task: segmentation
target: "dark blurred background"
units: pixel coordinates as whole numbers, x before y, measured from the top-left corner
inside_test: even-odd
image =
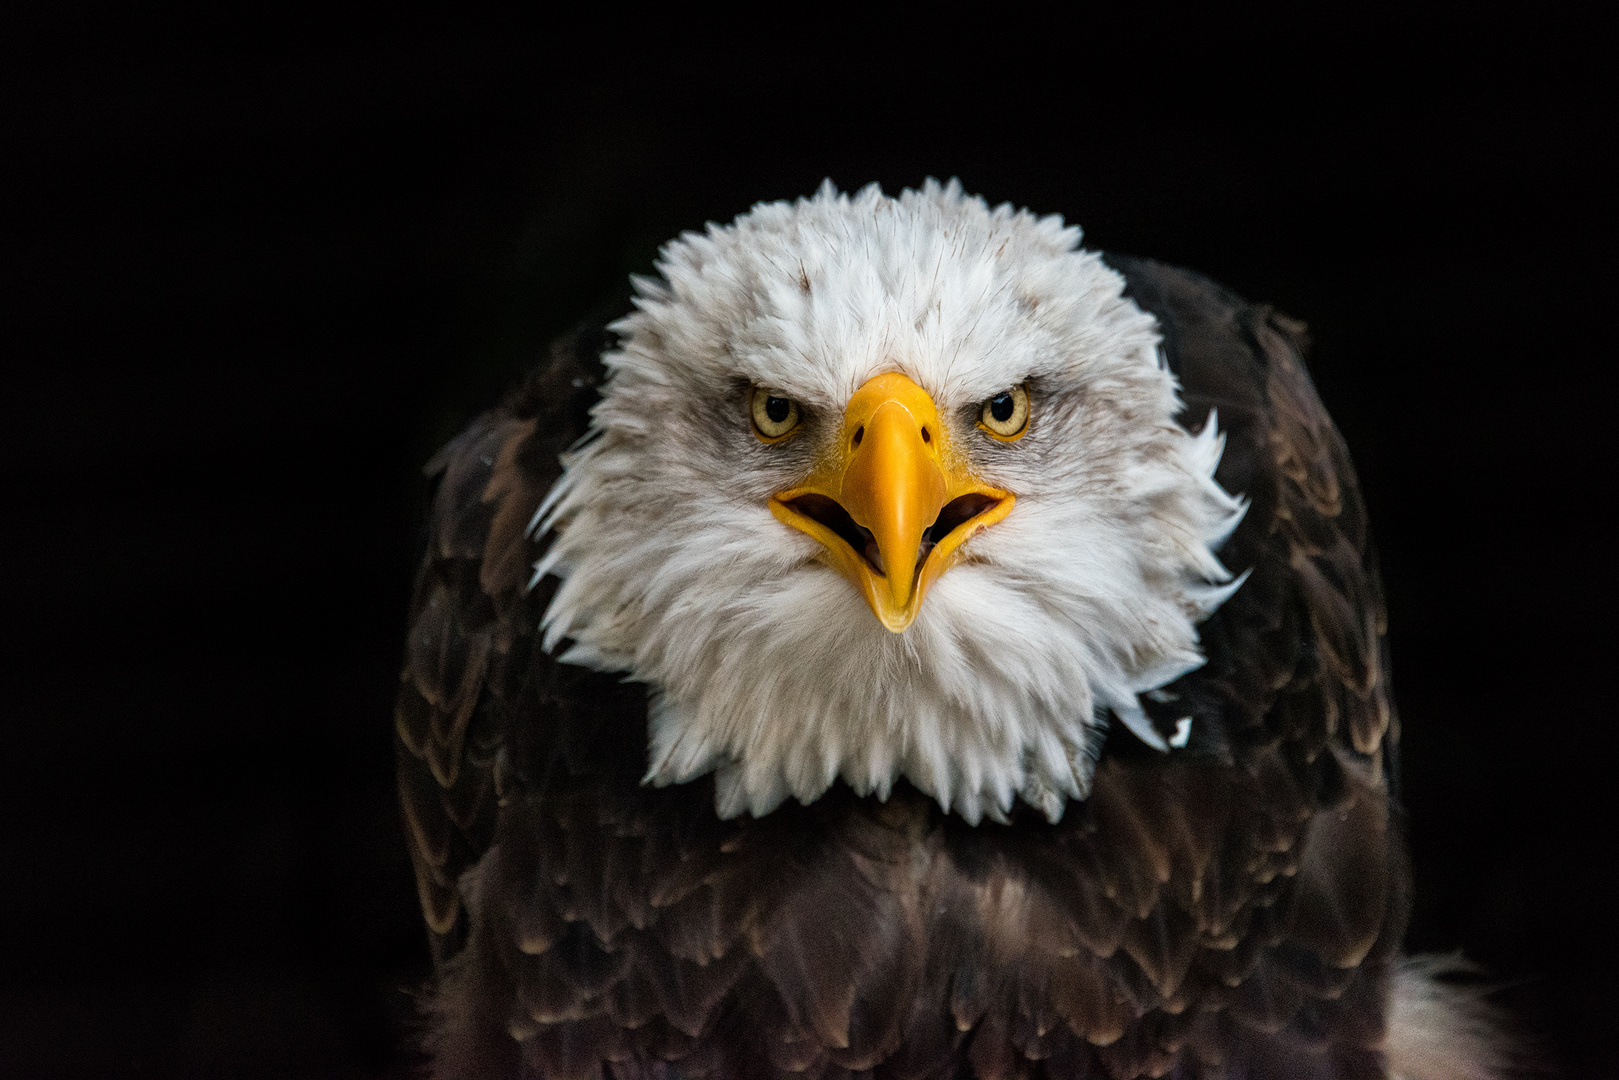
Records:
[[[1304,22],[1073,9],[1061,19],[1005,9],[887,21],[855,10],[805,12],[783,33],[750,16],[607,20],[471,30],[393,13],[133,14],[72,5],[9,10],[0,81],[3,157],[0,603],[5,691],[0,713],[0,1075],[24,1077],[401,1077],[412,1067],[407,1035],[427,957],[392,794],[391,702],[424,503],[419,465],[580,317],[621,299],[666,238],[833,181],[896,190],[931,176],[1083,224],[1089,245],[1189,265],[1311,324],[1315,380],[1358,461],[1387,580],[1416,888],[1412,949],[1465,951],[1510,984],[1504,993],[1566,1076],[1614,1076],[1615,948],[1613,533],[1599,518],[1613,496],[1612,135],[1605,28],[1543,6],[1514,21],[1423,15]]]

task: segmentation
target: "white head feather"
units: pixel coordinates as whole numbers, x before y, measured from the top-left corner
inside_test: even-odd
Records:
[[[811,802],[840,777],[858,792],[885,796],[901,776],[968,820],[1003,819],[1018,796],[1057,821],[1068,799],[1085,797],[1107,710],[1163,750],[1136,697],[1202,664],[1195,625],[1238,586],[1212,552],[1239,520],[1244,506],[1212,480],[1222,447],[1212,416],[1196,437],[1177,426],[1177,387],[1160,362],[1155,321],[1120,294],[1124,282],[1057,217],[1036,218],[933,183],[890,199],[873,184],[851,198],[826,183],[813,199],[759,205],[733,224],[683,236],[662,250],[661,280],[637,280],[637,312],[615,325],[623,346],[603,358],[612,375],[593,414],[592,438],[565,458],[565,473],[542,507],[536,527],[558,535],[536,572],[563,578],[544,620],[546,646],[573,639],[563,660],[626,673],[652,686],[649,782],[678,784],[715,770],[720,814],[767,813],[789,795]],[[882,371],[901,371],[927,391],[983,481],[1016,493],[1012,514],[967,541],[964,559],[938,579],[908,630],[890,634],[847,580],[818,560],[819,543],[773,517],[766,500],[803,479],[818,452],[814,437],[765,446],[751,434],[746,388],[757,384],[796,398],[806,411],[839,417],[853,391]],[[971,427],[983,400],[1022,382],[1030,385],[1034,411],[1026,437],[999,444]]]

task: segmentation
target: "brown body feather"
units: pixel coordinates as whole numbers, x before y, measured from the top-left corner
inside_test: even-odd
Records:
[[[808,807],[790,805],[760,820],[718,821],[710,779],[658,790],[639,784],[646,765],[646,689],[559,662],[539,649],[536,628],[555,582],[526,587],[539,547],[524,530],[559,471],[558,454],[583,432],[601,373],[595,336],[565,341],[515,400],[477,421],[438,456],[428,554],[418,581],[397,716],[400,797],[440,978],[434,1044],[436,1077],[694,1077],[1088,1077],[1383,1078],[1385,1019],[1406,908],[1406,869],[1390,791],[1397,726],[1387,680],[1382,601],[1353,467],[1304,370],[1302,327],[1191,274],[1149,262],[1115,259],[1137,303],[1158,317],[1193,426],[1216,407],[1229,440],[1217,479],[1253,505],[1221,556],[1250,579],[1201,629],[1209,663],[1166,688],[1175,700],[1153,708],[1166,736],[1191,714],[1191,743],[1166,756],[1116,732],[1105,746],[1090,798],[1054,825],[1027,811],[1010,824],[970,827],[903,783],[885,803],[838,788]]]

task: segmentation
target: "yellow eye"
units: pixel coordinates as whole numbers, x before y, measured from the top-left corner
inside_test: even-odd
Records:
[[[1028,392],[1023,386],[1014,386],[995,395],[984,402],[980,419],[980,426],[996,439],[1003,441],[1015,441],[1025,433],[1030,415],[1030,404]]]
[[[756,433],[763,441],[772,442],[782,439],[795,429],[800,421],[800,411],[796,402],[769,389],[754,387],[751,397],[751,414]]]

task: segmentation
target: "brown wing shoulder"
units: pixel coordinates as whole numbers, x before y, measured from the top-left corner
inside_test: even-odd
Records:
[[[581,331],[558,343],[549,359],[505,406],[480,416],[436,455],[425,470],[434,484],[424,557],[416,581],[395,716],[397,777],[403,817],[423,912],[440,958],[457,950],[467,931],[456,882],[491,844],[498,805],[514,773],[508,731],[513,702],[536,657],[531,645],[539,613],[527,581],[540,550],[528,530],[535,511],[560,472],[559,454],[583,433],[602,373],[594,348],[600,337]]]
[[[1216,477],[1227,490],[1247,496],[1250,511],[1219,554],[1230,570],[1250,573],[1247,583],[1201,628],[1208,664],[1174,688],[1193,700],[1198,727],[1224,751],[1290,741],[1312,758],[1331,744],[1360,758],[1381,760],[1390,731],[1397,731],[1387,677],[1385,609],[1360,488],[1344,442],[1319,399],[1305,366],[1308,341],[1304,325],[1262,305],[1251,305],[1200,275],[1145,260],[1109,257],[1126,278],[1130,296],[1160,321],[1167,361],[1183,387],[1183,423],[1195,430],[1215,411],[1227,445]]]
[[[1209,902],[1231,896],[1249,927],[1232,948],[1204,950],[1192,967],[1206,978],[1205,1009],[1219,1001],[1230,1045],[1243,1045],[1261,1071],[1293,1076],[1324,1052],[1347,1074],[1381,1075],[1378,1059],[1389,974],[1404,926],[1407,867],[1391,812],[1392,757],[1398,735],[1387,672],[1385,611],[1362,495],[1345,445],[1317,395],[1304,363],[1309,343],[1303,325],[1261,305],[1251,305],[1199,275],[1146,261],[1117,259],[1133,299],[1159,319],[1167,361],[1183,386],[1184,424],[1195,429],[1216,409],[1227,441],[1217,480],[1250,500],[1249,514],[1219,553],[1229,569],[1250,574],[1241,589],[1200,628],[1208,664],[1168,688],[1195,713],[1192,752],[1183,763],[1117,765],[1099,770],[1099,783],[1136,774],[1167,778],[1198,767],[1198,750],[1232,766],[1215,774],[1234,785],[1231,815],[1189,912],[1200,922],[1214,921]]]

